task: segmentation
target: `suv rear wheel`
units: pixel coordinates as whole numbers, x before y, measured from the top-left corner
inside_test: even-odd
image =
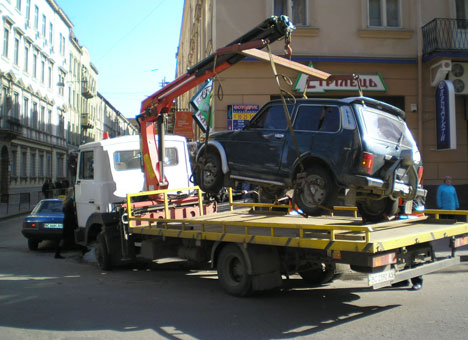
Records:
[[[398,200],[393,200],[389,197],[378,200],[368,199],[361,201],[357,201],[357,207],[360,214],[365,222],[378,223],[386,220],[390,217],[396,214],[398,207]]]
[[[296,185],[294,192],[294,198],[295,202],[302,211],[308,215],[315,216],[319,216],[328,208],[332,207],[337,195],[337,187],[328,171],[321,167],[312,167],[307,169],[305,178],[300,180]]]

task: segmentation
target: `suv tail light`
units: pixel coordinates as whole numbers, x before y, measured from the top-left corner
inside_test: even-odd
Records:
[[[364,152],[362,157],[362,161],[361,166],[365,169],[367,174],[371,174],[374,162],[374,155],[370,153]]]
[[[419,183],[422,183],[423,173],[423,166],[420,166],[418,170],[418,175]]]

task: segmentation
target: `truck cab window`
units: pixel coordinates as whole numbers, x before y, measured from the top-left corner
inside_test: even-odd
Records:
[[[94,156],[93,151],[84,151],[86,152],[81,152],[80,157],[80,159],[79,178],[84,180],[88,179],[94,179]]]

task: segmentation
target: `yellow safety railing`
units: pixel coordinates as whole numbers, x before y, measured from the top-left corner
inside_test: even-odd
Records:
[[[169,193],[173,192],[178,193],[198,191],[198,205],[200,216],[204,215],[203,214],[203,205],[202,192],[197,185],[193,187],[182,188],[172,189],[165,189],[150,191],[141,192],[133,194],[127,194],[127,200],[128,220],[137,219],[133,215],[133,209],[132,207],[133,199],[137,197],[150,196],[162,196],[163,200],[165,216],[167,219],[169,216]]]
[[[420,212],[427,214],[428,215],[435,215],[433,216],[437,219],[441,219],[441,215],[464,216],[466,221],[468,222],[468,210],[450,210],[432,209],[426,209]]]

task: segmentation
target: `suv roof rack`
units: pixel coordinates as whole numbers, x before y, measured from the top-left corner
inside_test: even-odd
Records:
[[[405,120],[406,119],[406,115],[404,111],[394,106],[378,100],[372,98],[366,97],[349,97],[347,98],[343,98],[342,101],[347,103],[350,104],[359,102],[363,102],[368,105],[388,112],[390,113],[398,116]]]

